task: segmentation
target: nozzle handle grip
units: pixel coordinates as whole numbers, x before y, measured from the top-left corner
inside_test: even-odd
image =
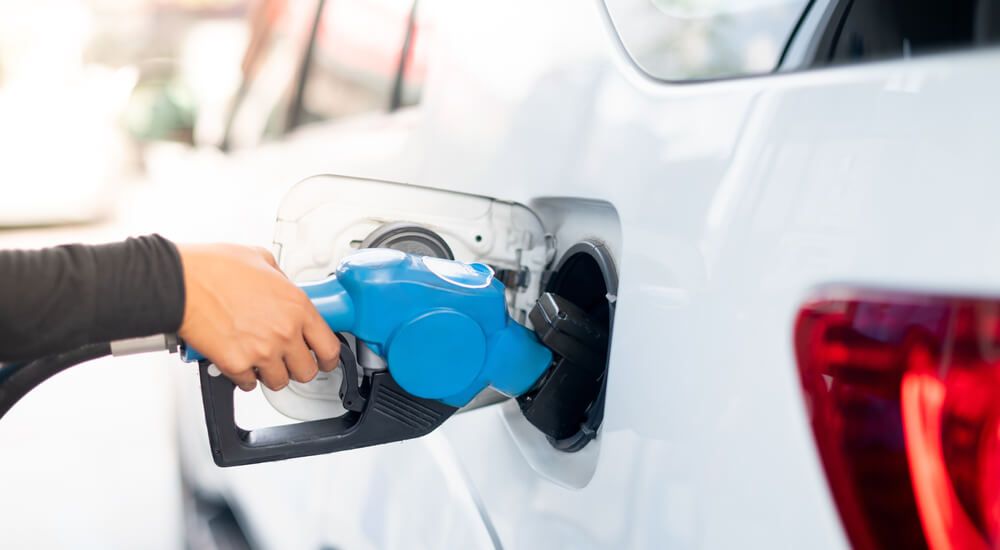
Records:
[[[248,430],[237,426],[234,413],[234,383],[224,376],[210,374],[210,362],[202,360],[199,364],[202,398],[213,459],[218,466],[226,467],[330,453],[420,437],[434,430],[458,409],[436,401],[414,397],[401,388],[387,371],[375,373],[370,377],[371,383],[361,388],[368,405],[359,411],[350,410],[340,417]],[[341,368],[345,369],[344,378],[357,380],[357,367],[355,357],[349,346],[344,342],[341,347]]]

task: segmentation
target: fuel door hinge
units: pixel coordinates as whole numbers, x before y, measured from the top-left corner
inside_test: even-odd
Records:
[[[515,247],[516,268],[496,269],[496,276],[508,290],[512,315],[515,319],[523,324],[530,324],[528,314],[541,294],[544,280],[555,256],[556,249],[554,235],[546,233],[543,237],[543,242],[537,243],[537,236],[524,232],[519,235],[509,235],[509,239],[520,242],[512,243]]]
[[[294,242],[298,228],[297,223],[278,218],[275,223],[275,228],[272,246],[272,253],[279,264],[283,261],[282,254],[286,243]]]

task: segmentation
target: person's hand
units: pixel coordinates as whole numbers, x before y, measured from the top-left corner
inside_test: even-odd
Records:
[[[279,269],[271,253],[264,249],[222,244],[208,245],[178,245],[183,267],[186,299],[183,321],[178,334],[184,341],[211,361],[244,391],[254,390],[258,376],[266,387],[276,391],[286,386],[290,378],[299,382],[309,382],[319,370],[330,371],[336,368],[339,359],[340,343],[303,291],[290,282]]]

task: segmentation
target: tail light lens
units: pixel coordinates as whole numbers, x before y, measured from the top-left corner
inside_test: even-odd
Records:
[[[1000,547],[1000,300],[905,295],[855,293],[849,296],[818,300],[805,305],[799,312],[795,328],[796,353],[816,441],[835,501],[852,544],[859,549],[882,548],[981,549]]]

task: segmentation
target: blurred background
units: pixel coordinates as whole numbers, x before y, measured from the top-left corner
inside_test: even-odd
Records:
[[[422,26],[411,0],[371,0],[331,3],[309,0],[0,0],[0,248],[33,248],[69,242],[104,242],[155,231],[177,241],[229,241],[268,246],[277,202],[289,184],[316,173],[351,169],[334,155],[315,154],[336,142],[337,126],[357,124],[378,129],[372,120],[417,103],[424,70],[418,36],[430,36],[430,27]],[[7,474],[0,483],[0,532],[6,548],[182,548],[186,491],[179,475],[169,370],[183,366],[142,358],[96,362],[55,377],[18,404],[0,424],[0,464]],[[366,157],[352,150],[351,159]]]

